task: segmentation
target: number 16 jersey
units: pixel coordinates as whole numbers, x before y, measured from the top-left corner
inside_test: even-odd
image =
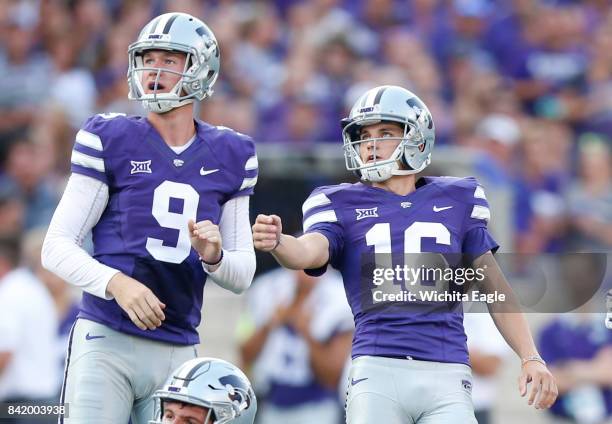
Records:
[[[424,177],[417,181],[416,190],[404,196],[361,183],[322,187],[315,190],[302,206],[304,232],[319,232],[329,240],[329,263],[341,272],[348,301],[354,315],[355,325],[352,353],[353,358],[366,355],[469,364],[461,304],[456,302],[434,304],[418,297],[396,301],[376,303],[380,299],[372,295],[376,288],[373,272],[384,260],[388,265],[379,269],[391,271],[398,263],[424,252],[458,258],[464,253],[474,258],[498,247],[486,228],[490,213],[483,189],[474,178]],[[389,283],[394,289],[408,287],[394,274]],[[416,294],[427,289],[420,280],[412,290]],[[312,276],[326,271],[325,267],[306,271]],[[452,281],[449,286],[453,290],[463,290]],[[417,269],[420,264],[415,262],[413,269]]]
[[[197,327],[200,323],[203,292],[206,276],[196,252],[191,247],[188,226],[189,218],[196,221],[209,220],[218,225],[223,204],[232,198],[252,194],[257,177],[257,162],[254,145],[250,138],[227,128],[212,126],[196,120],[196,137],[185,150],[178,154],[167,145],[158,133],[145,118],[111,114],[91,117],[77,134],[71,161],[72,172],[89,176],[105,183],[109,190],[109,201],[101,217],[92,230],[94,248],[93,257],[100,262],[116,269],[146,285],[166,306],[164,311],[166,318],[161,327],[153,331],[144,331],[135,326],[115,300],[107,300],[84,292],[79,317],[98,322],[125,333],[176,344],[195,344],[199,342]]]

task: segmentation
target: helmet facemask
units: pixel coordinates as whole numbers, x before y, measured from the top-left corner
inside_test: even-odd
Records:
[[[379,182],[385,181],[394,175],[408,175],[418,173],[427,166],[428,162],[415,167],[416,163],[411,160],[418,151],[423,151],[425,140],[423,135],[416,124],[395,116],[382,116],[378,114],[376,119],[365,117],[353,120],[344,127],[342,132],[346,169],[354,172],[364,181]],[[403,137],[388,137],[360,139],[360,128],[385,121],[396,123],[403,127]],[[388,143],[396,140],[398,144],[389,157],[385,159],[378,159],[378,143]],[[373,162],[363,161],[360,152],[360,146],[364,143],[372,143],[372,150],[368,153],[374,157]]]

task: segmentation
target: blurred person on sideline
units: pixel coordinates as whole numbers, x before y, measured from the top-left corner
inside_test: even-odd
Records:
[[[349,357],[353,327],[352,316],[344,295],[341,279],[335,272],[319,278],[312,277],[301,271],[294,271],[280,268],[268,272],[255,279],[253,286],[247,293],[247,312],[244,318],[253,328],[244,335],[240,350],[244,367],[250,368],[254,386],[262,401],[262,408],[258,418],[260,423],[271,424],[338,423],[341,417],[341,407],[338,397],[338,389],[344,365]]]
[[[122,423],[131,418],[134,424],[148,423],[153,411],[153,394],[163,383],[169,371],[185,361],[196,356],[205,284],[213,282],[237,295],[247,289],[251,282],[256,266],[249,221],[249,201],[257,180],[258,165],[253,139],[226,127],[217,127],[193,118],[197,103],[212,95],[220,64],[220,50],[214,35],[204,22],[185,13],[167,13],[156,17],[144,26],[127,51],[129,98],[140,102],[147,112],[146,117],[109,113],[91,116],[76,135],[71,161],[71,176],[51,222],[42,249],[43,266],[83,291],[78,318],[71,332],[61,402],[70,404],[70,416],[63,421],[71,423]],[[82,248],[84,238],[91,232],[93,237],[93,255]]]
[[[58,384],[61,379],[60,369],[57,365],[56,342],[58,323],[57,314],[51,296],[42,282],[29,270],[20,266],[20,248],[19,239],[0,237],[0,402],[14,403],[49,404],[58,403],[56,399]],[[50,422],[51,418],[42,422],[40,417],[12,419],[2,418],[2,422],[24,424]]]
[[[71,329],[77,318],[79,310],[77,291],[58,276],[42,267],[41,260],[41,252],[46,230],[46,228],[37,228],[27,232],[23,238],[23,262],[28,268],[45,286],[49,292],[53,300],[58,319],[58,330],[55,345],[55,351],[48,354],[55,354],[57,358],[57,364],[59,371],[59,376],[63,374],[65,366],[66,354],[66,349]],[[60,377],[57,382],[57,394],[59,397],[62,381]]]
[[[497,395],[498,373],[504,361],[511,353],[510,349],[496,327],[485,307],[484,311],[464,313],[464,326],[467,338],[468,351],[473,375],[472,394],[472,399],[478,424],[490,424],[494,423],[492,414]]]
[[[539,337],[539,345],[542,356],[549,364],[559,388],[559,398],[549,411],[556,417],[568,419],[570,423],[585,424],[608,424],[612,418],[612,332],[603,326],[601,316],[583,307],[574,312],[562,314],[555,317],[542,328]]]

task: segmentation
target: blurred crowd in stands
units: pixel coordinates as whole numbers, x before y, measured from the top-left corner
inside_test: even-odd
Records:
[[[166,11],[183,11],[199,17],[209,25],[220,43],[222,66],[213,97],[200,104],[198,112],[204,121],[224,125],[253,136],[258,144],[281,143],[306,151],[319,143],[336,143],[341,156],[340,119],[345,116],[356,97],[368,88],[384,84],[401,85],[417,93],[429,106],[436,124],[438,145],[461,146],[475,154],[474,170],[489,191],[500,189],[512,193],[513,243],[505,251],[544,253],[570,251],[609,252],[612,246],[612,4],[607,0],[297,0],[259,1],[213,0],[0,0],[0,240],[0,279],[16,267],[17,248],[6,241],[12,236],[25,241],[25,263],[48,288],[58,313],[61,337],[58,346],[64,346],[70,323],[77,311],[63,284],[40,268],[39,251],[44,230],[52,215],[70,171],[70,153],[76,132],[90,115],[101,112],[145,113],[139,103],[127,101],[127,48],[150,17]],[[597,330],[593,349],[578,354],[581,359],[597,358],[610,364],[610,347],[598,355],[598,350],[612,341]],[[24,298],[39,297],[41,305],[50,305],[48,297],[23,289]],[[23,334],[39,324],[13,320]],[[59,387],[55,386],[35,396],[48,398]],[[612,409],[612,394],[604,391],[609,414]],[[554,345],[556,334],[551,330],[543,336]],[[0,384],[4,365],[0,343]],[[24,366],[37,360],[25,357]]]
[[[308,149],[315,143],[340,143],[339,122],[359,93],[372,86],[394,83],[411,89],[427,102],[437,125],[437,145],[458,145],[479,153],[476,170],[489,189],[509,188],[514,195],[515,252],[599,251],[608,250],[612,244],[612,191],[610,183],[610,154],[612,134],[612,8],[607,0],[358,0],[200,1],[96,0],[7,0],[0,2],[0,169],[3,175],[0,204],[20,192],[25,203],[25,230],[48,223],[69,170],[69,157],[74,135],[87,117],[96,112],[144,113],[140,104],[126,100],[127,46],[152,15],[169,10],[190,12],[206,21],[220,42],[222,65],[214,96],[201,104],[201,118],[252,135],[258,143],[289,143],[297,149]],[[6,217],[3,205],[0,222],[9,230],[18,231],[21,223]]]

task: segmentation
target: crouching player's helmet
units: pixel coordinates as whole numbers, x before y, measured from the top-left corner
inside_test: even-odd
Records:
[[[174,371],[161,390],[155,391],[155,419],[149,424],[160,424],[166,422],[164,407],[166,403],[178,402],[194,406],[202,407],[207,413],[204,423],[217,424],[229,423],[234,424],[253,424],[257,410],[257,401],[249,380],[240,369],[228,362],[220,359],[203,357],[190,360]]]
[[[129,99],[142,101],[146,110],[158,113],[163,113],[172,109],[197,100],[202,100],[212,94],[212,88],[218,76],[220,64],[220,54],[218,44],[212,31],[200,20],[188,14],[182,13],[166,13],[155,18],[146,25],[141,31],[136,42],[132,43],[128,48],[129,62],[128,74],[129,92]],[[187,54],[183,72],[179,72],[149,67],[143,63],[143,53],[148,50],[168,50]],[[171,72],[182,76],[177,84],[164,93],[152,93],[146,94],[142,86],[143,76],[145,72],[157,72],[157,80],[161,72]]]
[[[342,130],[344,153],[347,169],[355,172],[364,181],[380,182],[388,179],[393,175],[405,175],[421,172],[430,162],[435,139],[435,129],[433,119],[426,105],[414,94],[410,91],[398,86],[381,86],[369,90],[358,99],[353,106],[348,117],[342,120]],[[402,138],[381,138],[361,139],[360,133],[362,127],[382,122],[388,121],[400,124],[404,131]],[[376,144],[390,140],[398,140],[399,144],[389,158],[383,158],[379,160],[376,156]],[[366,163],[362,160],[359,153],[359,147],[362,143],[373,143],[375,161]]]

